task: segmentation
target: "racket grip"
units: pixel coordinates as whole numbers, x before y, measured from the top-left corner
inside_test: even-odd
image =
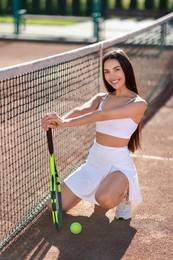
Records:
[[[49,153],[52,154],[53,154],[54,150],[53,145],[52,133],[52,129],[50,127],[49,130],[47,132],[47,138]]]

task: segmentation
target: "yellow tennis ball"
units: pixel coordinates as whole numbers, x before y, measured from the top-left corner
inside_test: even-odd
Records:
[[[82,230],[82,225],[81,224],[77,222],[73,222],[70,226],[70,231],[74,234],[79,234]]]

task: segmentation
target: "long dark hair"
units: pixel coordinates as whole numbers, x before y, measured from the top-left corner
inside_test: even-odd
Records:
[[[133,68],[131,63],[126,53],[121,49],[112,49],[110,50],[104,54],[102,62],[102,67],[103,81],[106,89],[108,93],[116,92],[116,90],[105,80],[104,71],[104,67],[105,61],[113,59],[117,60],[120,64],[125,75],[125,83],[128,89],[133,91],[137,94],[139,94],[139,92],[137,86]],[[141,124],[140,122],[136,130],[132,135],[129,141],[128,145],[128,149],[132,152],[133,152],[139,148],[140,148],[140,136]]]

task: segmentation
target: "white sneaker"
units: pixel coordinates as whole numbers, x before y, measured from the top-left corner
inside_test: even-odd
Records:
[[[115,216],[118,219],[122,219],[126,220],[131,218],[132,216],[132,203],[128,201],[127,201],[126,197],[117,207],[116,209]]]

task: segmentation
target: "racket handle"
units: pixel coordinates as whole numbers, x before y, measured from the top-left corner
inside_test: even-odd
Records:
[[[47,138],[49,153],[52,154],[53,154],[54,150],[53,145],[52,133],[52,129],[50,127],[49,130],[47,132]]]

